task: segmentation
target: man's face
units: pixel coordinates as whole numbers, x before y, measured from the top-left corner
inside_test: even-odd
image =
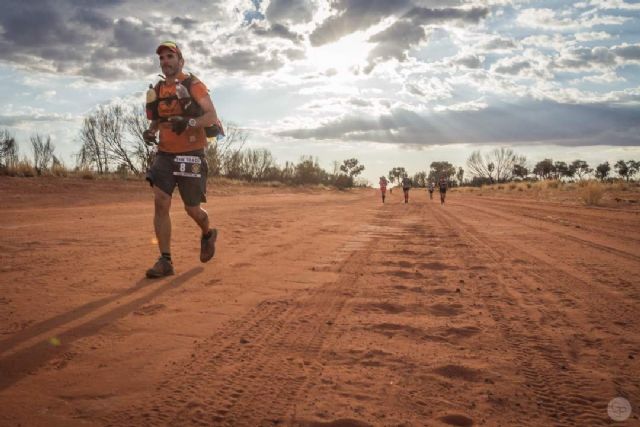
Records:
[[[165,76],[170,75],[174,75],[178,73],[181,69],[182,65],[182,59],[179,58],[177,54],[169,49],[162,49],[159,54],[160,65],[163,73]]]

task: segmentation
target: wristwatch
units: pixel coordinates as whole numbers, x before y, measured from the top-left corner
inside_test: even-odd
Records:
[[[191,127],[195,127],[196,125],[196,119],[194,118],[190,118],[188,121],[188,126]]]

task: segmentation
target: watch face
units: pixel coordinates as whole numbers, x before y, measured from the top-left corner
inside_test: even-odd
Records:
[[[194,118],[190,118],[192,119],[189,119],[188,124],[189,126],[194,127],[195,127],[196,123],[196,120]]]

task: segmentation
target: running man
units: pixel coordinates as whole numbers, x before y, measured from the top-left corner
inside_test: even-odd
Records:
[[[439,187],[440,197],[441,201],[441,205],[445,205],[445,200],[447,188],[447,181],[445,177],[441,176],[438,183]]]
[[[379,182],[382,199],[382,202],[385,203],[385,199],[387,186],[388,181],[387,180],[384,176],[381,176]]]
[[[154,144],[159,130],[159,140],[158,151],[153,164],[147,173],[147,179],[152,186],[154,197],[154,228],[161,256],[152,268],[146,271],[147,278],[156,278],[173,275],[174,270],[171,258],[171,222],[169,213],[174,189],[177,185],[187,214],[192,218],[201,230],[200,247],[200,262],[207,262],[214,256],[217,230],[210,227],[209,215],[199,204],[206,202],[206,186],[208,166],[204,155],[207,142],[205,128],[214,125],[221,127],[214,107],[205,84],[192,75],[183,74],[184,59],[181,51],[176,43],[167,41],[159,45],[156,50],[165,79],[156,85],[157,101],[150,110],[150,126],[143,134],[146,144]]]
[[[404,176],[402,180],[402,184],[405,202],[403,203],[408,203],[409,197],[409,191],[411,187],[411,181],[408,177]]]
[[[431,201],[433,197],[434,187],[435,187],[433,182],[431,181],[430,181],[427,186],[427,189],[429,193],[429,197]]]

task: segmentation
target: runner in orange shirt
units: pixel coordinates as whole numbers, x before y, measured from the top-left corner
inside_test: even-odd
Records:
[[[154,89],[158,99],[146,107],[152,119],[149,128],[144,133],[144,139],[149,144],[156,143],[156,134],[159,130],[158,151],[155,160],[147,174],[147,179],[153,188],[155,203],[154,227],[161,255],[156,264],[145,273],[148,278],[156,278],[175,274],[170,252],[171,232],[171,223],[169,214],[173,191],[177,185],[186,211],[199,227],[202,233],[200,241],[200,262],[207,262],[215,255],[216,228],[211,228],[208,214],[200,205],[206,198],[207,165],[204,154],[207,141],[206,128],[215,125],[222,131],[216,112],[205,85],[194,76],[183,73],[184,60],[181,51],[176,43],[168,41],[159,45],[156,51],[165,80],[158,83]]]
[[[382,202],[385,203],[385,201],[387,186],[388,181],[387,180],[384,176],[381,176],[379,182],[382,199]]]

